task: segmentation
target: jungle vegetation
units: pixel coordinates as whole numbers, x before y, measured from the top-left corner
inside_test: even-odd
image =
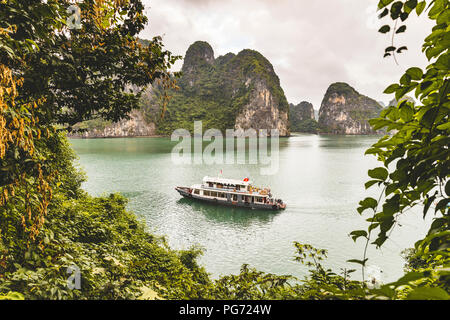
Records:
[[[404,23],[412,13],[434,21],[435,27],[422,46],[430,65],[424,70],[414,67],[407,70],[398,83],[390,85],[385,92],[394,95],[399,104],[387,108],[370,124],[376,129],[384,128],[392,133],[382,138],[366,152],[377,157],[381,166],[370,170],[366,188],[377,186],[382,190],[379,199],[365,198],[357,209],[358,214],[368,214],[368,229],[354,231],[349,235],[355,240],[382,247],[400,217],[413,207],[423,207],[423,215],[434,214],[433,221],[427,236],[406,252],[407,263],[404,276],[394,282],[373,289],[364,282],[349,278],[357,269],[334,271],[324,267],[327,251],[306,244],[294,243],[295,260],[309,268],[309,276],[304,279],[263,273],[244,264],[240,273],[213,280],[195,260],[202,253],[198,248],[182,251],[171,250],[164,240],[148,233],[143,222],[126,210],[126,198],[117,194],[93,198],[79,187],[85,177],[74,165],[75,156],[64,134],[80,121],[96,119],[115,121],[124,118],[131,109],[139,107],[140,89],[158,81],[167,89],[174,88],[173,76],[167,71],[178,58],[164,49],[160,38],[154,38],[143,47],[136,38],[147,21],[140,0],[86,1],[78,3],[82,12],[81,29],[69,29],[67,21],[72,15],[66,11],[71,2],[51,0],[2,0],[0,8],[0,299],[449,299],[450,272],[449,267],[449,196],[449,81],[449,0],[405,1],[380,0],[380,17],[391,21],[379,30],[399,36],[408,27]],[[82,271],[81,289],[68,289],[68,268],[77,265]],[[360,258],[348,257],[362,271],[362,279],[366,281],[365,266],[369,258],[364,250]],[[384,56],[395,58],[407,48],[391,43]],[[420,103],[414,104],[401,98],[412,90]]]

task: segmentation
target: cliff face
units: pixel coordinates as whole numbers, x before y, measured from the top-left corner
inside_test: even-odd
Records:
[[[187,51],[182,69],[183,75],[178,81],[180,90],[171,92],[172,98],[168,105],[164,117],[157,125],[159,134],[170,134],[174,129],[181,128],[192,130],[193,122],[197,120],[203,120],[203,129],[215,128],[224,131],[228,129],[268,129],[278,129],[281,136],[289,136],[288,111],[289,107],[278,77],[269,61],[256,51],[250,50],[244,50],[236,55],[231,53],[215,58],[213,50],[209,44],[205,42],[198,41],[191,45]]]
[[[75,127],[81,129],[86,129],[88,130],[74,134],[70,137],[81,138],[96,138],[121,137],[152,136],[156,134],[156,128],[154,123],[150,123],[146,121],[143,112],[139,110],[134,110],[129,114],[130,119],[121,121],[116,123],[110,123],[102,122],[98,123],[94,121],[87,121]]]
[[[337,134],[374,134],[378,132],[373,131],[367,120],[378,116],[382,108],[375,100],[360,94],[352,87],[345,83],[333,83],[328,89],[323,99],[319,113],[319,125],[322,132]]]

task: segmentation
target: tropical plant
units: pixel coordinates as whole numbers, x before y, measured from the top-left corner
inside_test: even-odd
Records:
[[[419,1],[415,0],[402,1],[382,0],[379,2],[380,18],[388,16],[393,20],[395,26],[385,25],[378,31],[382,33],[392,32],[392,37],[406,31],[406,25],[399,25],[415,12],[419,16],[425,13],[435,24],[431,33],[423,42],[423,50],[429,62],[425,70],[417,67],[411,67],[404,73],[399,82],[391,85],[385,90],[385,94],[394,94],[398,104],[384,109],[379,118],[369,121],[375,130],[385,128],[390,134],[383,137],[365,152],[376,156],[383,166],[368,171],[371,180],[366,183],[366,188],[376,185],[381,186],[383,191],[379,199],[367,198],[360,202],[358,210],[360,214],[369,208],[373,213],[367,220],[370,224],[367,230],[359,230],[351,233],[352,239],[365,238],[366,244],[363,259],[353,261],[362,265],[363,279],[365,266],[367,261],[366,250],[374,232],[379,231],[373,243],[379,248],[385,243],[400,217],[413,207],[422,206],[424,219],[429,214],[430,208],[434,209],[434,218],[426,237],[416,243],[410,261],[421,261],[421,266],[416,268],[397,281],[384,286],[374,294],[396,299],[402,294],[411,299],[448,299],[450,287],[450,240],[449,221],[450,183],[449,178],[450,162],[449,81],[450,58],[449,53],[450,40],[449,19],[450,9],[448,0]],[[397,61],[396,55],[407,49],[404,45],[398,48],[393,43],[386,49],[385,57],[393,56]],[[402,98],[413,90],[418,104]]]

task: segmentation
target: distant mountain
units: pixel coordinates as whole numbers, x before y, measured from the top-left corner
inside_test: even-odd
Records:
[[[333,83],[328,89],[323,99],[319,113],[319,125],[321,132],[337,134],[375,134],[367,120],[378,116],[382,109],[381,105],[373,99],[360,94],[356,90],[346,83]]]
[[[415,103],[415,101],[412,97],[408,96],[405,96],[401,98],[400,101],[407,100],[407,101]],[[397,106],[398,102],[395,98],[393,99],[389,102],[388,106]]]
[[[317,121],[315,119],[315,111],[312,104],[306,101],[304,101],[296,105],[290,104],[290,117],[289,115],[290,123],[290,127],[292,132],[300,132],[313,133],[317,133],[318,127]]]
[[[386,104],[382,101],[378,101],[378,104],[383,108],[387,107],[386,106]]]
[[[194,120],[203,120],[203,129],[216,128],[223,131],[227,129],[278,129],[282,137],[290,135],[288,119],[289,106],[278,77],[274,71],[272,64],[263,56],[256,51],[247,49],[240,52],[236,55],[231,53],[215,58],[213,49],[207,42],[197,41],[189,47],[186,53],[182,70],[182,76],[178,81],[179,90],[173,90],[169,93],[172,97],[168,105],[163,118],[157,122],[157,132],[161,134],[169,134],[177,128],[185,128],[192,131]],[[160,89],[155,88],[155,101],[161,93]]]

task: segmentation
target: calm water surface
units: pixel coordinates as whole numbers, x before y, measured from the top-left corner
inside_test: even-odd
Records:
[[[294,240],[329,250],[328,265],[338,272],[340,268],[355,268],[357,265],[345,263],[350,258],[362,258],[363,248],[362,238],[355,244],[348,235],[353,230],[366,229],[369,211],[362,217],[356,211],[357,203],[367,196],[377,197],[379,190],[364,190],[364,184],[367,180],[367,170],[379,165],[373,156],[364,156],[364,151],[379,138],[371,136],[333,136],[297,135],[292,137],[280,139],[280,167],[277,175],[261,176],[259,165],[174,165],[171,160],[171,150],[175,144],[168,138],[90,139],[85,140],[73,139],[71,143],[79,156],[81,167],[87,172],[88,180],[83,187],[94,196],[118,191],[129,198],[129,209],[145,220],[151,232],[166,236],[169,244],[176,249],[185,249],[197,244],[205,250],[200,261],[214,277],[238,272],[242,264],[247,263],[262,271],[280,274],[291,274],[301,278],[307,274],[307,268],[292,260],[295,253],[293,245]],[[277,213],[215,206],[182,199],[174,189],[176,185],[199,184],[205,175],[216,176],[222,168],[224,177],[240,179],[249,176],[255,185],[270,186],[273,194],[283,199],[288,205],[286,210]],[[382,250],[369,249],[369,265],[381,268],[383,281],[393,280],[401,275],[404,262],[399,253],[404,249],[412,246],[416,240],[425,235],[426,226],[420,216],[420,207],[414,213],[413,209],[399,221],[401,226],[396,228]],[[354,277],[359,277],[360,271]]]

